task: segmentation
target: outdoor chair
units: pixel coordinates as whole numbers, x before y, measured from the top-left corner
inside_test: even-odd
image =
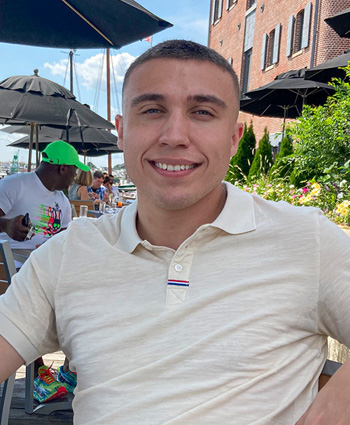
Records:
[[[71,399],[61,399],[41,404],[34,408],[33,395],[34,369],[34,363],[32,363],[26,367],[25,398],[25,412],[29,414],[35,413],[39,414],[46,415],[58,410],[71,410]],[[4,293],[10,284],[12,278],[16,271],[13,255],[8,241],[0,240],[0,295]],[[2,396],[0,402],[0,425],[8,425],[9,416],[15,381],[16,373],[14,373],[4,382],[3,387]]]
[[[92,200],[88,200],[82,201],[84,200],[79,200],[73,201],[75,200],[70,200],[70,205],[71,203],[73,213],[72,214],[73,217],[79,217],[80,215],[80,207],[81,205],[85,205],[88,206],[88,217],[96,217],[96,213],[98,213],[98,211],[94,212],[94,205]],[[74,207],[75,213],[73,210]]]

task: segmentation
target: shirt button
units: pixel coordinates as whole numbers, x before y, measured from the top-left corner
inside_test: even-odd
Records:
[[[168,251],[167,253],[167,257],[170,258],[172,258],[174,254],[172,253],[174,252]]]
[[[182,265],[178,264],[175,265],[175,269],[177,272],[181,272],[183,268]]]

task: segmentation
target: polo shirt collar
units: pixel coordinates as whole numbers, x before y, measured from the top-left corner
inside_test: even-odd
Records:
[[[230,234],[238,234],[252,231],[256,229],[256,224],[254,206],[254,201],[252,195],[239,189],[231,184],[224,182],[227,190],[227,197],[225,205],[219,216],[210,225],[221,229]]]
[[[139,237],[136,227],[137,207],[137,200],[136,200],[124,210],[122,214],[120,226],[121,226],[119,239],[116,244],[116,247],[119,248],[125,252],[130,253],[134,251],[138,244],[140,244],[144,241]]]
[[[215,221],[208,225],[214,227],[221,229],[226,232],[232,234],[237,234],[249,232],[255,230],[256,226],[254,208],[254,203],[252,195],[243,191],[228,183],[224,182],[227,190],[227,197],[225,205],[222,211]],[[136,228],[137,206],[137,199],[133,204],[127,207],[123,212],[120,223],[121,227],[120,236],[117,242],[116,246],[125,252],[132,253],[138,245],[144,242],[139,236]]]

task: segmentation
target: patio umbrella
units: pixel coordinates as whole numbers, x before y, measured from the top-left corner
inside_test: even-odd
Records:
[[[97,143],[89,142],[91,143],[85,142],[83,146],[82,142],[76,141],[70,141],[70,144],[77,150],[79,154],[84,156],[84,160],[88,156],[94,157],[97,156],[101,156],[113,153],[118,153],[122,152],[118,147],[116,141],[112,143],[107,143],[103,142]],[[30,138],[27,136],[25,136],[7,145],[7,146],[17,148],[21,148],[28,149],[30,145]],[[39,151],[42,152],[48,144],[57,139],[55,139],[48,137],[42,136],[39,140]],[[108,133],[106,130],[99,130],[104,131]],[[116,139],[116,136],[111,135]]]
[[[340,55],[313,68],[305,70],[305,79],[310,79],[319,81],[323,82],[327,82],[331,81],[332,77],[339,78],[344,78],[346,74],[344,70],[338,68],[347,66],[350,60],[350,50],[348,50],[341,55]]]
[[[81,136],[82,135],[84,144],[93,144],[97,147],[101,144],[116,144],[118,140],[117,136],[106,130],[87,127],[83,127],[81,130],[77,127],[71,127],[69,133],[69,143],[82,143]],[[66,131],[60,128],[42,125],[38,125],[39,143],[48,139],[52,141],[58,140],[62,140],[66,141]],[[30,135],[30,126],[24,126],[12,125],[0,130],[2,132],[9,134],[21,134]]]
[[[271,82],[254,90],[245,93],[247,98],[241,99],[240,108],[241,111],[261,116],[276,117],[283,117],[283,128],[282,132],[284,133],[285,123],[286,118],[295,118],[301,114],[303,106],[307,104],[314,105],[324,104],[328,96],[334,93],[334,88],[326,84],[311,80],[304,80],[305,70],[302,69],[297,71],[293,70],[279,75]]]
[[[0,42],[46,47],[77,48],[118,48],[156,33],[172,26],[172,24],[156,16],[133,0],[105,0],[101,1],[91,0],[0,0]]]
[[[348,8],[336,14],[329,18],[325,19],[325,22],[333,28],[340,37],[350,38],[350,8]]]
[[[12,76],[0,82],[0,122],[4,124],[8,124],[29,123],[34,122],[41,124],[64,127],[68,126],[77,126],[110,129],[114,129],[113,124],[103,118],[76,100],[75,96],[68,90],[62,86],[50,80],[38,76],[38,70],[34,70],[34,75],[30,76]],[[67,124],[70,112],[72,116]]]
[[[34,76],[16,76],[10,77],[0,82],[0,123],[5,124],[31,124],[31,144],[29,148],[28,169],[30,169],[31,161],[32,144],[34,136],[34,128],[35,124],[60,127],[65,128],[67,133],[66,140],[69,141],[69,128],[74,127],[88,127],[108,129],[115,129],[111,123],[89,109],[89,107],[78,102],[75,97],[70,91],[56,83],[38,76],[38,71],[34,70]],[[83,142],[83,136],[81,138]]]

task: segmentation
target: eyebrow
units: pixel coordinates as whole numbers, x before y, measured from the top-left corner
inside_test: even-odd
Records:
[[[200,103],[213,103],[220,107],[225,108],[227,108],[227,104],[223,100],[216,96],[215,95],[199,94],[200,95],[188,96],[187,100],[190,101],[194,101]]]
[[[218,97],[214,95],[204,94],[197,94],[199,95],[188,96],[187,99],[188,102],[208,103],[212,103],[222,108],[227,108],[227,104],[223,100]],[[131,103],[131,107],[137,106],[141,103],[151,101],[151,102],[156,101],[163,101],[167,98],[164,95],[156,93],[144,93],[132,99]]]
[[[141,103],[143,102],[150,101],[163,101],[165,100],[165,96],[160,94],[154,93],[144,93],[146,94],[142,94],[132,99],[131,104],[132,107],[136,106]]]

